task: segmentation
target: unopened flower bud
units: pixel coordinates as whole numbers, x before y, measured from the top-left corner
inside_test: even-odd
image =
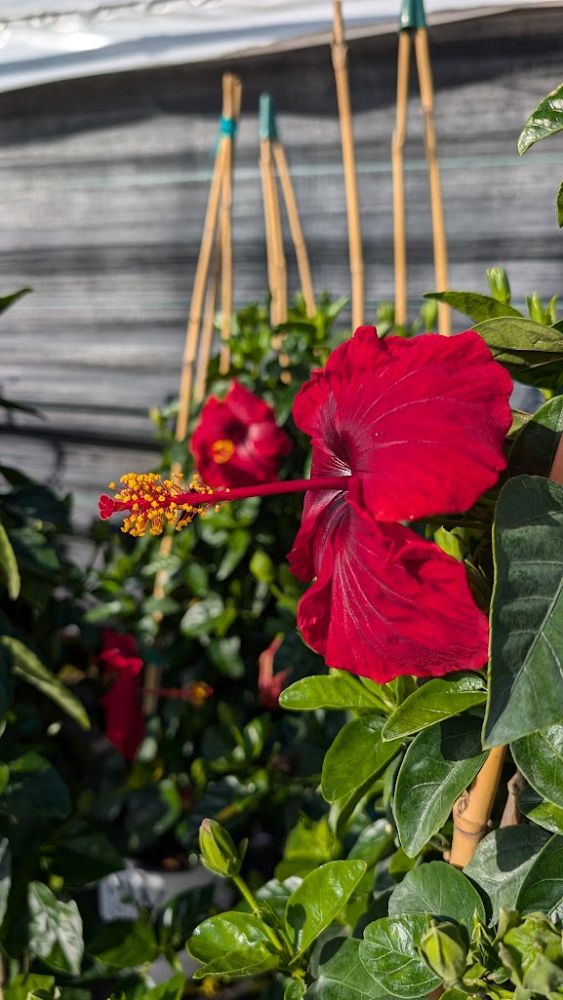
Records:
[[[505,304],[509,304],[511,299],[511,290],[507,272],[501,267],[493,267],[486,270],[486,276],[490,292],[492,297],[498,301]]]
[[[228,831],[213,819],[206,818],[201,823],[199,833],[199,841],[202,863],[212,872],[223,877],[236,876],[240,871],[242,860]]]

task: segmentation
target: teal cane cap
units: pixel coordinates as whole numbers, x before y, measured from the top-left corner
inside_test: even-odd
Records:
[[[267,140],[276,141],[278,137],[277,132],[273,99],[267,91],[260,94],[259,107],[259,134],[261,140]]]
[[[399,30],[414,30],[426,27],[426,20],[424,8],[424,0],[401,0],[401,6],[399,24]]]

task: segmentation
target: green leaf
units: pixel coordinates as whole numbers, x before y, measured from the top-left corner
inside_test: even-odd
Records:
[[[250,532],[246,529],[242,528],[238,528],[230,533],[227,545],[227,550],[219,566],[215,575],[217,580],[222,581],[228,578],[247,552],[251,538]]]
[[[147,1000],[180,1000],[184,997],[186,982],[184,975],[180,973],[163,983],[161,983],[146,993]]]
[[[311,676],[297,681],[285,689],[280,696],[279,705],[285,709],[295,711],[310,711],[321,709],[347,710],[352,709],[369,709],[373,710],[381,705],[379,698],[353,677],[342,672],[342,674]]]
[[[14,674],[33,686],[57,704],[84,729],[90,729],[90,723],[86,712],[83,706],[78,700],[39,660],[32,651],[17,639],[10,636],[0,636],[0,642],[7,650],[11,659]]]
[[[519,912],[524,914],[537,911],[545,912],[549,918],[556,919],[561,919],[563,900],[563,837],[556,835],[551,838],[540,852],[528,872],[521,886],[516,903],[516,907]]]
[[[6,586],[10,600],[16,600],[20,593],[21,583],[16,557],[8,536],[4,527],[0,522],[0,574]]]
[[[269,946],[269,940],[264,922],[254,914],[235,911],[228,911],[206,919],[197,927],[187,943],[187,948],[193,957],[204,963],[209,963],[221,957],[235,953],[248,954],[259,945]]]
[[[120,853],[101,832],[93,831],[85,823],[72,822],[63,828],[62,834],[56,838],[56,846],[50,866],[51,871],[63,878],[67,886],[79,887],[96,881],[113,872],[121,870],[126,866]]]
[[[382,738],[388,740],[403,738],[448,718],[460,714],[469,708],[484,703],[487,696],[483,679],[477,674],[464,674],[448,680],[434,679],[422,685],[401,704],[388,719],[383,727]]]
[[[384,917],[368,925],[364,932],[364,940],[360,943],[359,954],[362,964],[384,993],[406,1000],[418,1000],[439,986],[441,982],[421,957],[419,950],[422,937],[431,928],[431,919],[428,915],[416,914],[405,914],[400,916]]]
[[[556,202],[557,221],[560,228],[563,228],[563,180],[559,187]]]
[[[504,365],[513,377],[523,383],[544,388],[555,388],[561,380],[563,372],[563,336],[555,328],[542,325],[525,318],[509,317],[502,317],[474,325],[475,329],[484,339],[496,360]]]
[[[389,900],[389,916],[399,916],[403,913],[427,913],[442,920],[449,919],[464,925],[471,932],[474,913],[482,923],[485,919],[485,910],[480,897],[470,882],[460,871],[441,861],[433,861],[414,868],[394,890]]]
[[[214,885],[201,885],[185,891],[173,897],[164,904],[158,916],[159,941],[164,949],[180,950],[197,925],[205,918],[212,908],[214,889]]]
[[[250,946],[228,953],[224,953],[197,970],[193,975],[194,981],[210,976],[220,976],[227,979],[251,976],[275,970],[280,966],[280,958],[263,943],[258,942]]]
[[[28,905],[29,909],[28,942],[30,953],[44,962],[47,967],[56,971],[78,975],[80,971],[84,947],[82,933],[82,920],[75,901],[63,902],[57,899],[48,887],[40,882],[30,882],[28,889]]]
[[[254,894],[256,899],[259,903],[261,912],[270,915],[274,921],[281,922],[284,920],[286,907],[288,899],[301,883],[302,879],[297,876],[291,876],[282,881],[275,879],[270,880],[258,889]]]
[[[306,993],[306,1000],[386,1000],[378,983],[372,977],[359,958],[360,941],[353,938],[336,938],[326,944],[321,953],[317,980]]]
[[[152,926],[142,919],[133,922],[125,921],[113,921],[102,928],[88,946],[87,951],[105,965],[113,969],[121,969],[130,968],[151,962],[158,956],[159,950]]]
[[[435,725],[421,732],[410,745],[399,771],[395,790],[394,811],[400,840],[405,853],[410,857],[415,857],[422,849],[430,838],[441,828],[448,818],[455,800],[471,782],[484,762],[486,755],[481,749],[480,732],[480,719],[470,716],[462,716]]]
[[[492,319],[510,316],[517,317],[522,317],[522,313],[513,307],[494,298],[480,293],[448,291],[426,293],[423,297],[445,303],[454,309],[469,317],[475,324]]]
[[[531,788],[527,786],[521,792],[519,796],[518,805],[521,812],[532,822],[552,833],[557,833],[563,835],[563,809],[550,802],[544,800]]]
[[[518,151],[521,156],[535,143],[563,129],[563,84],[561,84],[543,98],[527,120],[518,140]]]
[[[563,809],[563,725],[556,724],[531,734],[511,744],[511,752],[516,765],[531,786],[545,799]]]
[[[188,608],[180,622],[180,632],[187,637],[200,637],[208,634],[213,628],[214,622],[221,617],[224,609],[223,600],[219,594],[212,592],[208,592],[207,596],[201,600],[194,601]]]
[[[509,473],[512,477],[523,474],[538,475],[548,478],[563,429],[563,396],[556,396],[540,407],[531,417],[515,437],[510,452]]]
[[[379,715],[365,715],[346,724],[339,732],[324,758],[321,783],[322,794],[328,802],[335,802],[339,799],[352,793],[382,772],[387,764],[399,751],[402,745],[401,740],[384,743],[380,737],[384,719]]]
[[[315,821],[304,815],[300,817],[298,822],[288,835],[282,861],[276,866],[275,873],[277,879],[282,880],[294,875],[303,876],[325,862],[332,860],[340,854],[340,843],[332,831],[327,817],[323,816],[320,820]]]
[[[291,894],[286,906],[286,924],[294,952],[294,959],[306,951],[317,937],[334,921],[345,905],[366,871],[366,864],[362,861],[332,861],[309,873],[298,888]]]
[[[528,871],[549,838],[546,832],[530,825],[521,825],[494,830],[490,833],[478,844],[472,859],[463,871],[489,896],[492,908],[492,922],[497,923],[500,908],[514,909],[521,885]]]
[[[496,569],[491,608],[490,684],[484,731],[486,746],[493,746],[508,743],[560,720],[563,701],[563,652],[561,641],[563,624],[563,487],[542,478],[521,476],[508,481],[501,491],[497,504],[493,535],[493,549]]]
[[[25,295],[31,293],[32,289],[26,286],[21,288],[15,292],[2,297],[0,297],[0,315],[4,312]]]
[[[348,855],[348,860],[364,860],[369,867],[373,867],[377,862],[392,852],[394,841],[394,828],[388,820],[383,818],[363,827]]]
[[[241,643],[241,639],[239,635],[235,635],[222,638],[213,639],[209,644],[207,650],[210,659],[213,664],[222,674],[233,679],[239,679],[245,676],[245,666],[240,651]]]
[[[30,996],[38,991],[51,991],[55,986],[55,978],[52,976],[36,974],[32,973],[27,975],[23,974],[19,974],[13,977],[9,983],[3,987],[3,1000],[29,1000]]]

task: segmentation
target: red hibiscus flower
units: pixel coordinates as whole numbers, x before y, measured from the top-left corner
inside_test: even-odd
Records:
[[[136,532],[174,517],[186,522],[209,503],[302,490],[307,491],[301,527],[288,560],[294,573],[305,582],[314,580],[298,606],[298,624],[306,642],[323,656],[328,666],[345,669],[383,683],[399,675],[437,676],[456,670],[479,669],[487,661],[487,619],[473,602],[463,566],[400,522],[467,510],[497,479],[505,464],[503,443],[512,419],[508,400],[513,384],[476,332],[469,331],[449,339],[431,333],[411,340],[393,337],[379,340],[373,327],[362,327],[332,354],[324,369],[316,372],[296,396],[293,413],[296,424],[313,439],[311,479],[220,491],[180,492],[142,476],[124,476],[125,487],[114,498],[99,498],[102,518],[118,510],[135,511],[127,526]]]
[[[105,731],[108,738],[127,760],[133,759],[144,736],[145,726],[141,705],[140,673],[143,667],[143,661],[139,658],[135,639],[131,636],[118,633],[112,630],[105,630],[102,637],[102,650],[98,658],[104,669],[104,673],[113,677],[111,686],[101,700],[105,714]]]
[[[288,436],[276,423],[273,409],[234,379],[223,402],[211,396],[203,406],[198,424],[191,438],[191,449],[196,461],[197,470],[204,482],[213,487],[235,487],[267,482],[277,477],[281,461],[292,450],[292,442]]]

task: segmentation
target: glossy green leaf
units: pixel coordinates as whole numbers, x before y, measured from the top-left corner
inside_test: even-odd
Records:
[[[113,872],[121,870],[125,867],[124,859],[111,842],[100,832],[91,829],[84,823],[70,821],[63,829],[60,836],[56,838],[54,853],[50,865],[50,870],[64,879],[66,886],[78,887],[97,881]]]
[[[386,819],[381,818],[368,825],[363,827],[348,855],[349,860],[364,860],[369,867],[373,867],[377,862],[392,852],[394,841],[394,829],[391,823]]]
[[[511,477],[523,474],[549,476],[551,468],[563,429],[563,396],[556,396],[543,405],[533,414],[514,439],[510,451],[509,470]]]
[[[359,958],[360,941],[353,938],[335,938],[324,946],[320,957],[317,981],[306,992],[306,1000],[387,1000],[379,985],[372,977]]]
[[[113,921],[102,928],[88,946],[88,953],[95,956],[102,963],[113,969],[120,969],[131,968],[154,960],[157,956],[159,951],[153,928],[145,920],[141,919],[134,922],[126,921]]]
[[[341,849],[340,843],[331,828],[327,817],[323,816],[320,820],[315,821],[306,816],[301,816],[296,826],[289,832],[286,842],[283,860],[276,866],[275,873],[277,880],[284,880],[291,876],[303,876],[320,865],[339,856]]]
[[[510,316],[517,317],[522,317],[522,313],[508,304],[486,295],[472,292],[445,291],[428,293],[423,297],[445,303],[469,318],[476,324],[490,319]]]
[[[65,902],[58,900],[48,887],[40,882],[30,882],[28,889],[29,922],[28,941],[30,953],[40,959],[49,968],[56,971],[77,975],[80,971],[84,947],[82,932],[82,920],[76,902],[72,900]]]
[[[344,796],[350,796],[356,788],[361,788],[371,779],[375,779],[384,769],[387,764],[399,751],[402,745],[402,740],[383,742],[381,735],[383,720],[381,716],[369,714],[351,721],[341,729],[325,756],[322,771],[321,787],[323,795],[328,802],[335,802]]]
[[[508,481],[501,491],[497,504],[493,535],[495,578],[491,607],[490,682],[484,734],[487,747],[508,743],[560,720],[563,701],[563,650],[561,639],[563,630],[563,487],[542,478],[522,476]]]
[[[243,953],[249,952],[259,944],[269,946],[269,941],[263,921],[253,914],[239,911],[227,911],[203,921],[195,930],[187,943],[190,954],[203,963],[209,963],[222,956],[238,952]]]
[[[555,835],[547,843],[538,855],[528,872],[520,888],[516,904],[516,909],[523,914],[539,911],[546,913],[548,917],[560,919],[562,914],[563,898],[563,837]]]
[[[316,939],[337,917],[354,891],[366,871],[366,864],[362,861],[332,861],[309,873],[287,901],[285,917],[287,930],[291,941],[295,957],[305,952]]]
[[[403,913],[428,913],[441,920],[448,919],[463,924],[470,932],[474,913],[482,923],[485,918],[485,910],[480,897],[468,879],[459,871],[442,861],[433,861],[421,865],[406,874],[405,878],[393,891],[389,901],[389,916],[398,916]]]
[[[557,221],[560,228],[563,228],[563,180],[559,187],[557,195],[556,204]]]
[[[415,1000],[426,995],[440,985],[440,981],[420,955],[419,946],[423,936],[431,927],[431,919],[428,915],[416,914],[404,914],[400,916],[384,917],[368,925],[364,932],[364,940],[360,943],[359,952],[360,959],[366,970],[379,986],[384,993],[406,1000]]]
[[[402,846],[407,856],[414,857],[419,853],[428,841],[446,822],[456,799],[471,782],[484,762],[486,754],[481,750],[480,729],[480,719],[470,716],[464,716],[439,723],[421,732],[409,747],[398,774],[394,799],[394,813]]]
[[[86,712],[83,706],[73,694],[44,666],[31,650],[16,638],[9,636],[0,636],[0,643],[7,650],[10,657],[14,674],[40,691],[57,704],[84,729],[90,728],[90,723]]]
[[[489,897],[492,910],[492,922],[497,923],[500,908],[511,909],[515,907],[520,888],[530,868],[549,838],[547,832],[530,825],[521,825],[494,830],[488,834],[478,845],[470,863],[463,870]]]
[[[4,526],[0,522],[0,575],[5,585],[11,600],[16,600],[19,595],[21,586],[21,581],[15,554]]]
[[[477,324],[475,328],[489,346],[494,357],[507,368],[512,376],[521,382],[544,388],[556,388],[563,376],[563,336],[555,328],[536,323],[528,319],[516,317],[501,317]]]
[[[530,785],[544,798],[563,809],[563,725],[555,724],[540,731],[530,734],[511,744],[511,752],[515,763]]]
[[[227,979],[251,976],[275,970],[280,964],[280,958],[263,943],[258,942],[252,945],[229,953],[225,953],[218,956],[196,971],[193,976],[194,980],[202,979],[208,976],[220,976]]]
[[[382,731],[382,739],[387,740],[403,738],[448,718],[460,714],[469,708],[484,703],[487,696],[483,679],[477,674],[463,674],[450,680],[438,679],[431,680],[421,686],[400,705],[387,720]]]
[[[563,129],[563,84],[561,84],[543,98],[528,119],[518,139],[518,151],[521,156],[536,142],[556,133]]]
[[[552,833],[557,833],[563,835],[563,809],[548,801],[544,800],[531,788],[527,786],[520,792],[518,803],[520,811],[533,823]]]
[[[352,676],[342,673],[336,674],[305,677],[292,684],[283,691],[279,700],[280,706],[285,709],[295,711],[310,711],[320,709],[348,710],[355,709],[376,709],[381,703],[379,698]]]

